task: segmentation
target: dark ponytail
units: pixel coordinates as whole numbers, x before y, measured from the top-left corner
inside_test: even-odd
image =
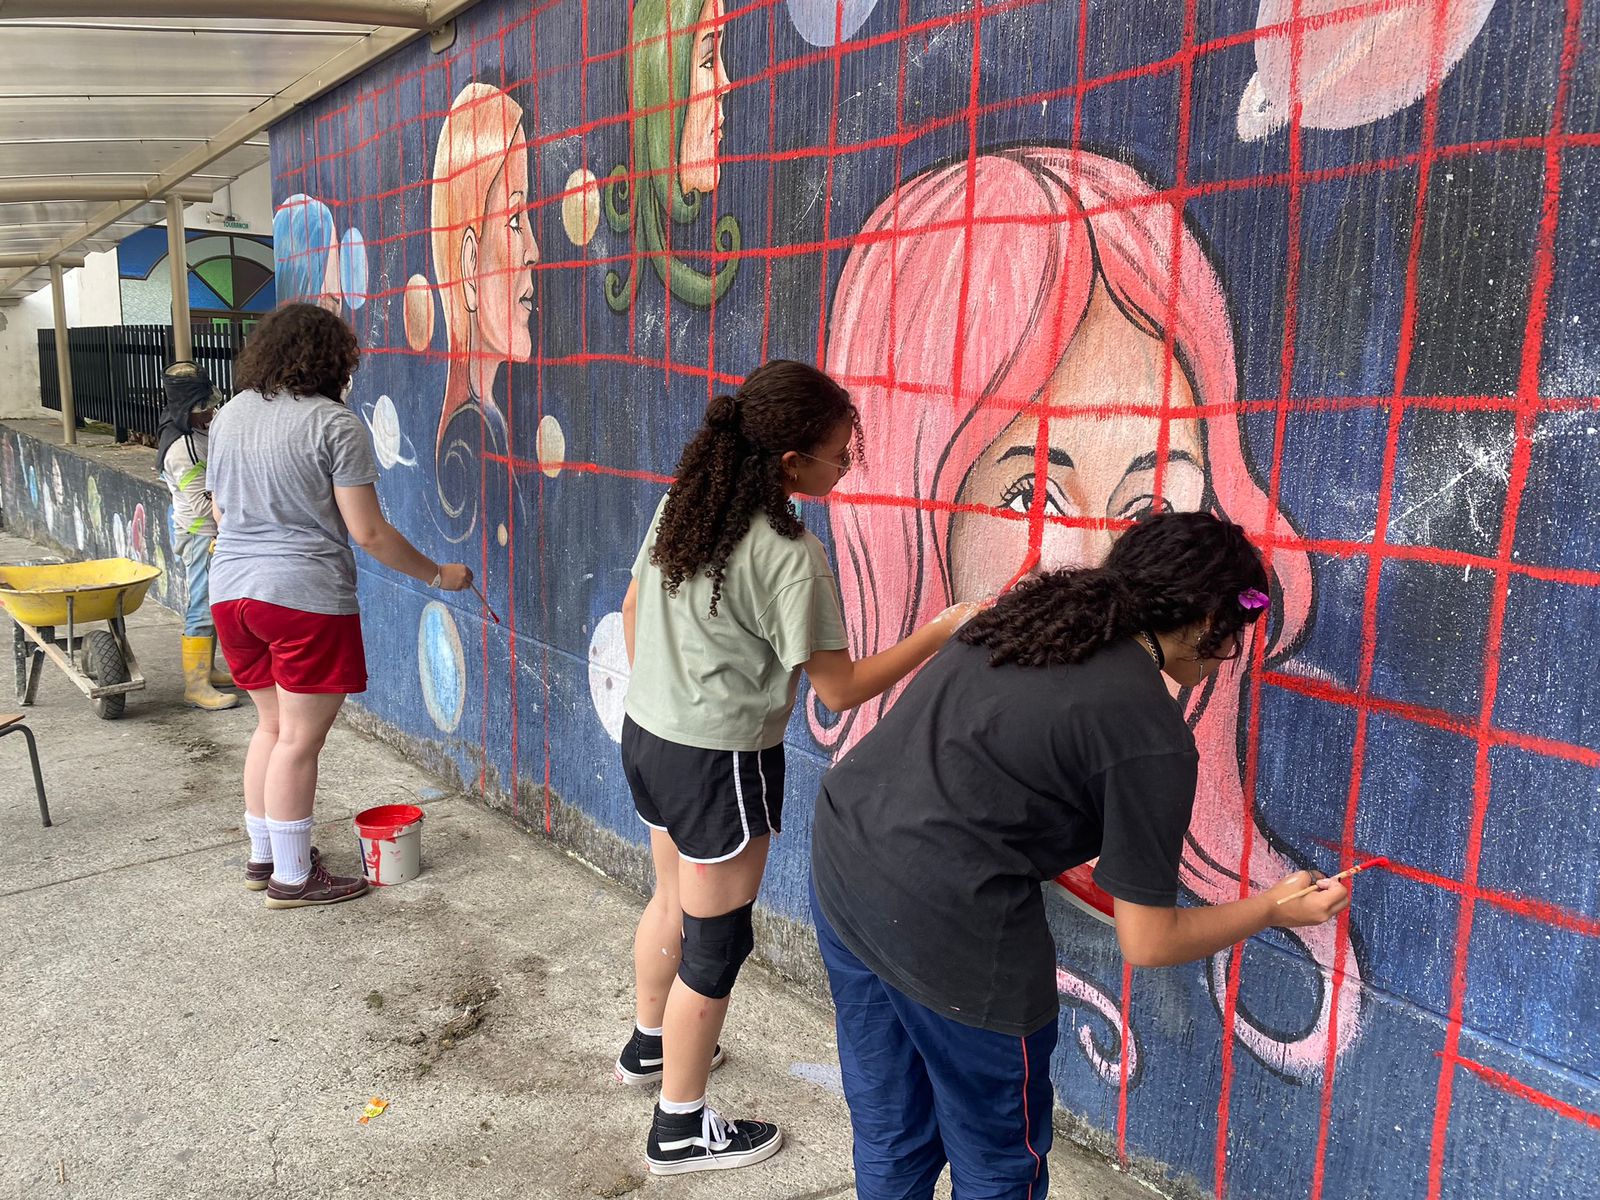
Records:
[[[1240,527],[1209,513],[1163,513],[1145,517],[1116,540],[1104,564],[1095,568],[1058,570],[1027,580],[968,623],[958,636],[967,643],[989,648],[991,665],[1052,666],[1081,662],[1108,645],[1140,633],[1163,634],[1211,619],[1195,648],[1200,657],[1228,657],[1218,652],[1266,611],[1268,579],[1259,554]]]
[[[788,451],[813,452],[846,422],[854,425],[857,454],[861,443],[859,418],[847,391],[821,370],[799,362],[774,359],[748,376],[735,394],[715,396],[708,405],[704,422],[682,453],[662,516],[651,561],[662,570],[668,592],[675,595],[683,582],[702,570],[712,581],[711,616],[717,614],[728,557],[748,531],[756,512],[762,512],[776,533],[791,539],[799,537],[804,528],[786,493],[782,455]]]

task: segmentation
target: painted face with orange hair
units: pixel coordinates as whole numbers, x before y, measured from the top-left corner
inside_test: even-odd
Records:
[[[535,300],[532,272],[539,256],[529,217],[529,171],[521,108],[507,94],[487,84],[471,83],[457,94],[439,137],[434,163],[431,247],[448,340],[449,370],[440,434],[457,408],[473,399],[486,408],[496,407],[493,386],[502,363],[528,361],[533,350],[529,324]]]

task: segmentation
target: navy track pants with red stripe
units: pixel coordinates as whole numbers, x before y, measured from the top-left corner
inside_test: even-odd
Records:
[[[812,893],[812,909],[834,1004],[843,1087],[852,1119],[857,1195],[861,1200],[928,1200],[947,1161],[951,1167],[953,1200],[1044,1200],[1048,1186],[1047,1158],[1052,1141],[1053,1092],[1048,1067],[1058,1036],[1057,1021],[1024,1038],[977,1029],[952,1020],[916,1002],[883,981],[839,940]]]

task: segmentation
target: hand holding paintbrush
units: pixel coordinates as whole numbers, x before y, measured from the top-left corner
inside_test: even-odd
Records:
[[[472,571],[463,564],[439,564],[431,585],[448,591],[471,590],[479,600],[485,612],[496,625],[502,621],[489,604],[484,594],[475,581]]]
[[[1320,879],[1311,885],[1279,899],[1275,903],[1279,906],[1322,889],[1328,883],[1345,879],[1370,868],[1387,865],[1389,859],[1381,856],[1349,868],[1337,874]]]

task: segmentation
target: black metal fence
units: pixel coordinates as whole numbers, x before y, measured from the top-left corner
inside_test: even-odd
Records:
[[[68,338],[75,411],[79,421],[97,421],[112,426],[121,442],[133,431],[155,436],[165,401],[161,381],[162,371],[175,359],[171,326],[156,325],[70,328]],[[243,344],[246,332],[241,326],[206,324],[192,328],[193,357],[224,396],[231,395],[233,362]],[[42,406],[58,411],[61,407],[54,328],[43,328],[38,335]]]

